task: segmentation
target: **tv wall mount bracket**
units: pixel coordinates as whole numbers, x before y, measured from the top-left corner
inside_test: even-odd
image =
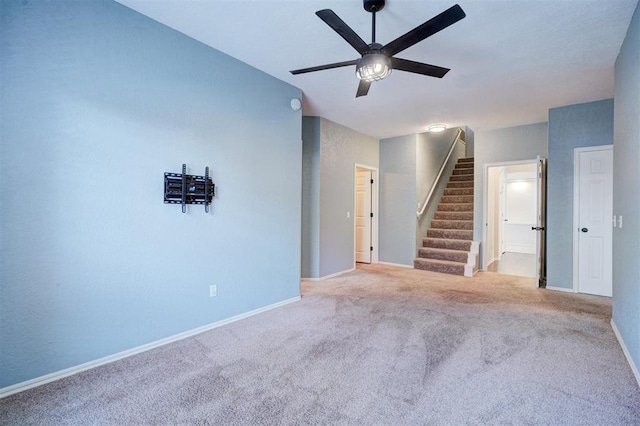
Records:
[[[186,172],[186,164],[182,164],[182,173],[176,173],[164,172],[164,204],[182,204],[182,213],[186,213],[186,204],[200,204],[205,206],[205,212],[209,213],[209,207],[215,194],[215,186],[209,174],[209,166],[206,167],[204,176],[196,175],[188,175]]]

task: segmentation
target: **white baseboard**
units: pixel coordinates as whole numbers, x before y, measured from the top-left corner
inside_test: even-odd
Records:
[[[305,281],[309,281],[313,282],[317,281],[321,281],[336,277],[353,271],[356,269],[355,267],[350,269],[342,271],[332,274],[317,278],[303,278],[300,280]]]
[[[546,289],[550,290],[563,292],[574,293],[574,290],[571,288],[564,288],[560,287],[546,286]]]
[[[390,266],[400,267],[405,268],[409,268],[413,269],[414,267],[413,265],[399,264],[395,263],[385,262],[380,261],[379,264]]]
[[[13,385],[4,388],[0,388],[0,399],[8,396],[17,393],[85,371],[94,368],[126,358],[164,345],[185,339],[210,330],[256,315],[260,313],[286,305],[300,300],[300,296],[292,298],[219,321],[187,331],[134,348],[88,362]]]
[[[518,253],[527,254],[535,254],[536,252],[536,248],[535,246],[510,244],[506,246],[506,252]]]
[[[640,385],[640,374],[638,369],[634,362],[634,361],[630,354],[622,337],[612,318],[610,322],[615,335],[631,368],[632,371],[638,384]]]

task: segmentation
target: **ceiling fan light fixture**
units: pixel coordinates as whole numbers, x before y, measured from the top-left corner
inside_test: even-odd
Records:
[[[437,133],[442,132],[447,129],[447,126],[444,124],[434,124],[429,126],[428,127],[428,131],[432,133]]]
[[[356,72],[356,76],[361,80],[369,82],[382,80],[391,74],[392,68],[391,59],[387,56],[381,53],[373,53],[365,55],[357,61]]]

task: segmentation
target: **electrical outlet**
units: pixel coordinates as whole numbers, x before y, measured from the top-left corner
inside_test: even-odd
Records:
[[[346,214],[347,218],[350,218],[350,213],[348,210]]]
[[[216,297],[217,295],[217,285],[210,285],[209,290],[209,296],[212,297]]]

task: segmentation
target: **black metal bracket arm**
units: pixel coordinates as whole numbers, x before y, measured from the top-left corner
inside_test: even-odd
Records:
[[[205,208],[205,212],[209,213],[209,207],[215,194],[215,186],[212,180],[209,176],[209,167],[205,167],[205,176],[186,174],[186,164],[182,164],[182,173],[174,173],[164,172],[164,204],[182,204],[182,213],[186,213],[186,204],[204,204]]]

